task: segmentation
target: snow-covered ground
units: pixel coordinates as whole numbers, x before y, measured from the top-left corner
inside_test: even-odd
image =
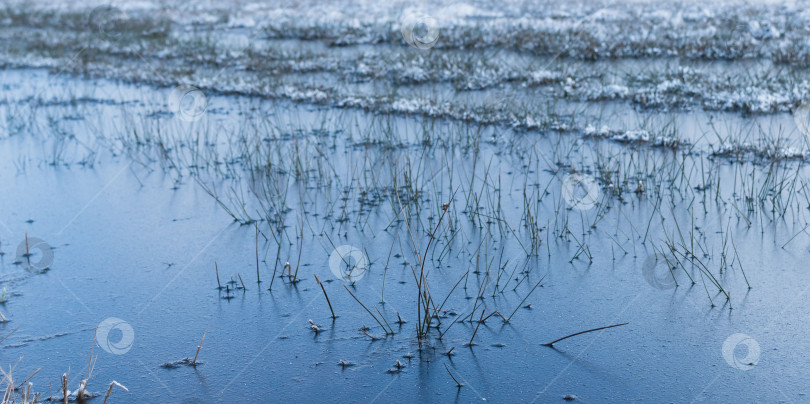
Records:
[[[56,71],[171,86],[186,83],[206,90],[276,97],[331,106],[504,124],[527,129],[572,131],[590,135],[607,124],[614,137],[625,140],[641,129],[636,119],[620,124],[604,121],[604,112],[582,114],[582,105],[620,104],[632,113],[705,111],[762,116],[776,114],[794,143],[805,143],[790,114],[810,98],[810,12],[804,2],[592,1],[559,2],[478,1],[456,2],[299,1],[278,3],[238,1],[103,2],[60,3],[14,0],[0,11],[0,64],[12,67],[48,67]],[[410,45],[402,29],[415,23],[417,37],[432,28],[434,41],[421,49]],[[676,132],[675,137],[655,144],[691,144],[706,136]],[[706,151],[737,147],[720,142],[709,142]],[[779,156],[796,156],[793,152],[776,151]]]

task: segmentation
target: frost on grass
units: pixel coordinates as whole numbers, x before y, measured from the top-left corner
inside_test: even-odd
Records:
[[[55,6],[43,1],[9,3],[0,10],[1,65],[47,67],[67,72],[167,85],[191,81],[196,87],[356,108],[483,119],[488,113],[475,111],[449,112],[450,107],[478,97],[478,91],[501,87],[542,99],[585,101],[624,101],[643,108],[694,108],[763,114],[792,111],[810,96],[810,72],[809,13],[797,4],[748,4],[741,2],[616,2],[606,6],[588,1],[515,5],[487,0],[459,4],[443,1],[418,9],[438,21],[442,39],[427,53],[407,46],[401,36],[399,17],[411,4],[344,1],[325,4],[311,0],[289,5],[234,4],[136,3],[122,8],[126,18],[106,36],[87,28],[95,3]],[[424,84],[447,84],[454,92],[430,91],[418,93]],[[506,111],[521,114],[519,106]],[[314,74],[321,75],[318,81],[306,77]]]

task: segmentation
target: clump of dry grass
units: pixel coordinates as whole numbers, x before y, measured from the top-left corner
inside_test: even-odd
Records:
[[[0,385],[5,383],[5,387],[0,404],[35,404],[40,402],[43,397],[43,393],[34,392],[33,389],[34,384],[29,381],[43,369],[39,368],[26,378],[18,383],[15,380],[13,373],[22,360],[22,356],[15,365],[10,367],[7,372],[4,368],[0,368],[3,378]],[[64,404],[68,404],[71,401],[83,402],[86,400],[99,396],[99,394],[88,392],[87,388],[90,376],[95,360],[91,360],[90,368],[88,370],[88,375],[79,382],[78,388],[74,391],[70,391],[68,387],[70,371],[63,373],[60,379],[60,385],[61,397],[55,397],[51,395],[48,399],[49,402],[60,401]],[[118,386],[126,391],[130,391],[118,381],[112,381],[104,397],[102,404],[105,404],[111,395],[114,386]]]
[[[36,393],[32,392],[33,383],[28,381],[42,369],[38,369],[31,375],[16,386],[12,375],[14,369],[18,366],[22,359],[22,356],[15,365],[9,368],[8,373],[2,368],[0,368],[0,372],[4,375],[3,379],[0,383],[6,383],[6,388],[4,392],[1,404],[13,404],[17,403],[24,404],[35,404],[40,398],[42,393]]]

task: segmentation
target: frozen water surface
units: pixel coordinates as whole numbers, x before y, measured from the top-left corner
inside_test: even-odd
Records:
[[[114,387],[109,402],[428,401],[557,402],[569,397],[582,402],[805,401],[808,378],[806,312],[808,234],[808,60],[806,4],[790,2],[434,2],[299,2],[289,5],[243,2],[12,2],[0,8],[0,202],[0,311],[7,320],[0,325],[0,351],[16,387],[62,400],[60,376],[69,371],[68,390],[75,395],[93,357],[87,392],[100,402],[114,379],[129,390]],[[578,332],[625,323],[562,340],[549,347],[547,343]]]

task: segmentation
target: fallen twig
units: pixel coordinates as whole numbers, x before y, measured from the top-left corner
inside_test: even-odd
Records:
[[[617,327],[629,324],[630,323],[621,323],[623,324],[618,324],[602,327],[597,328],[579,332],[563,337],[549,343],[545,343],[541,345],[552,347],[551,346],[554,344],[561,341],[571,337],[591,332],[610,328]]]

